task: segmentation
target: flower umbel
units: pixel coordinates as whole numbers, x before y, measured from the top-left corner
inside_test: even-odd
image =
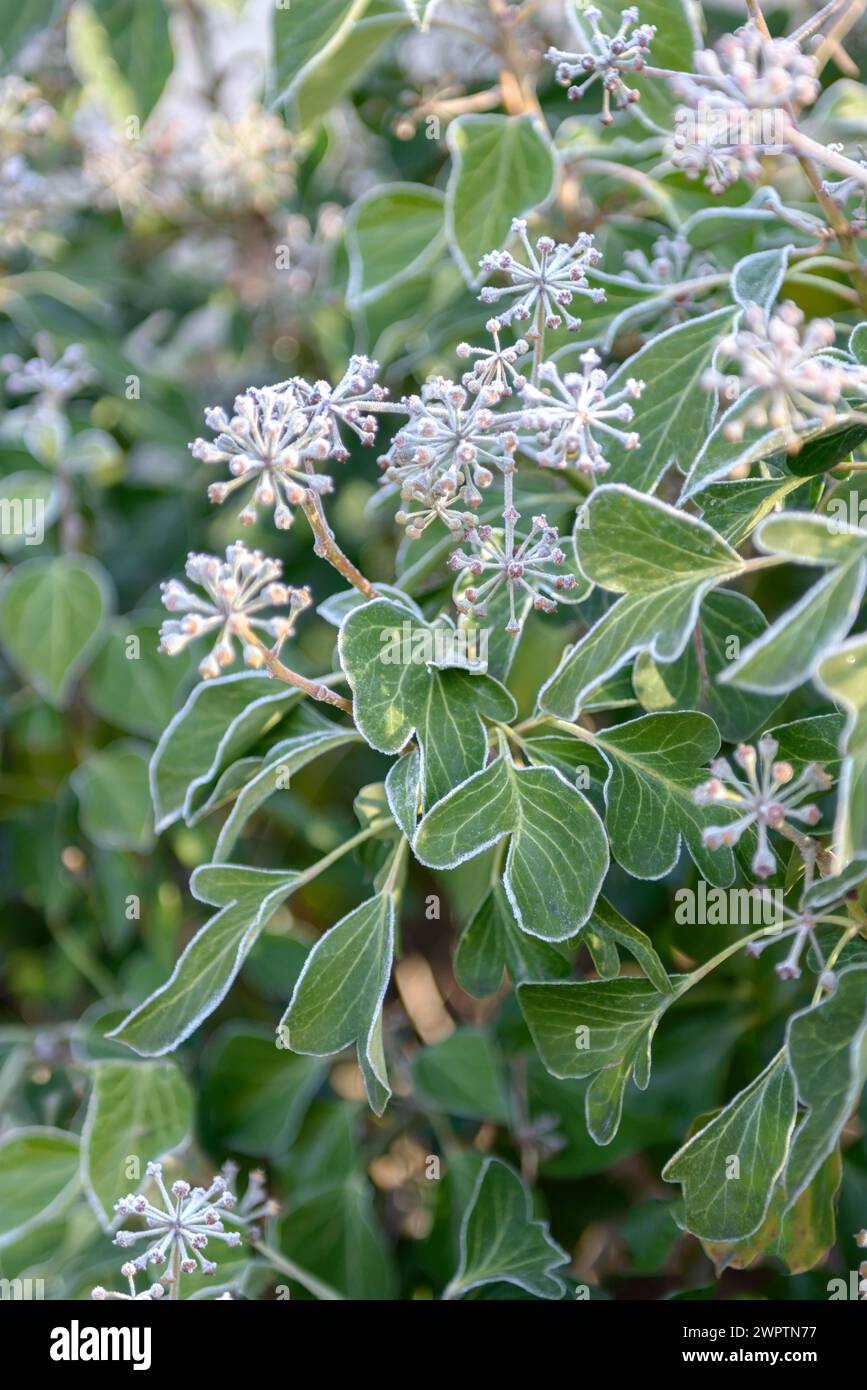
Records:
[[[723,35],[714,49],[700,50],[695,59],[697,75],[679,74],[672,80],[675,91],[692,105],[702,104],[713,92],[719,104],[763,110],[800,110],[814,102],[820,93],[816,57],[802,53],[798,43],[789,38],[766,38],[752,22],[731,33]]]
[[[121,1273],[128,1281],[129,1293],[110,1291],[101,1286],[95,1286],[91,1293],[91,1298],[96,1301],[112,1300],[135,1301],[153,1301],[162,1298],[166,1291],[164,1284],[160,1283],[154,1283],[141,1292],[136,1292],[135,1279],[140,1270],[136,1263],[131,1261],[125,1263],[121,1268]]]
[[[600,27],[601,11],[591,7],[581,12],[581,18],[591,25],[593,52],[570,53],[551,46],[546,55],[547,60],[556,64],[556,80],[567,89],[569,100],[579,100],[597,80],[601,80],[603,92],[602,124],[612,124],[611,97],[617,109],[623,109],[640,99],[639,91],[628,86],[623,74],[640,73],[645,67],[650,44],[656,33],[656,26],[647,24],[637,26],[640,11],[634,6],[621,11],[621,23],[613,35],[606,34]]]
[[[827,772],[815,763],[807,765],[796,778],[790,762],[777,761],[778,743],[771,735],[763,735],[756,747],[739,744],[733,757],[745,776],[740,777],[726,758],[717,758],[710,765],[713,777],[693,791],[693,798],[697,805],[725,805],[740,812],[739,817],[730,823],[706,828],[703,833],[704,844],[712,849],[736,844],[745,830],[754,825],[758,836],[758,846],[752,861],[753,873],[765,879],[776,870],[777,860],[768,838],[769,829],[777,830],[792,821],[814,827],[820,818],[819,808],[814,804],[803,805],[805,798],[814,793],[828,790],[832,780]]]
[[[465,587],[456,599],[456,606],[460,612],[476,617],[485,617],[489,602],[504,585],[508,593],[509,617],[505,629],[511,636],[520,633],[521,625],[516,612],[515,599],[524,595],[531,599],[535,609],[548,613],[554,612],[558,606],[551,593],[569,592],[578,582],[573,574],[556,574],[556,569],[564,564],[566,557],[560,547],[557,527],[549,526],[544,515],[533,516],[531,532],[523,540],[513,536],[512,529],[520,517],[513,507],[505,513],[507,531],[505,537],[489,526],[479,527],[468,536],[468,541],[474,548],[474,554],[460,549],[449,555],[449,567],[456,572],[468,572],[474,582],[479,577],[483,582]]]
[[[512,283],[506,287],[484,286],[478,298],[485,304],[497,304],[505,296],[516,296],[514,302],[496,312],[500,326],[534,319],[540,314],[545,325],[553,329],[560,326],[562,314],[570,331],[581,327],[581,320],[570,313],[569,308],[576,293],[586,295],[596,304],[605,301],[605,289],[589,287],[587,271],[598,265],[602,254],[594,248],[591,234],[581,233],[574,243],[556,243],[548,236],[539,237],[534,250],[528,238],[526,220],[514,219],[511,230],[517,234],[525,251],[527,264],[521,264],[509,251],[494,251],[483,256],[479,264],[486,273],[504,272]],[[531,339],[537,336],[535,327],[525,335]]]
[[[202,1254],[213,1239],[232,1247],[241,1245],[241,1234],[237,1231],[225,1231],[224,1222],[236,1202],[225,1176],[215,1177],[207,1190],[180,1180],[173,1182],[170,1193],[164,1183],[161,1163],[148,1163],[147,1176],[153,1179],[163,1204],[162,1209],[142,1194],[125,1196],[115,1204],[115,1210],[123,1217],[136,1215],[143,1217],[147,1227],[140,1231],[119,1230],[113,1243],[126,1250],[141,1240],[148,1242],[146,1250],[132,1262],[135,1269],[141,1271],[149,1265],[168,1265],[170,1273],[176,1266],[179,1273],[194,1273],[198,1267],[206,1275],[212,1275],[218,1266]]]
[[[759,305],[750,305],[744,312],[741,328],[721,340],[720,354],[739,365],[740,379],[710,368],[701,379],[705,389],[719,389],[727,399],[738,399],[742,388],[756,391],[750,406],[724,427],[727,438],[739,440],[748,426],[783,430],[789,454],[801,450],[801,432],[812,423],[831,424],[837,416],[835,406],[847,384],[846,366],[822,354],[834,343],[835,333],[831,320],[813,319],[804,330],[804,312],[792,302],[784,302],[775,314],[767,314]]]
[[[0,369],[7,374],[7,387],[13,394],[34,396],[33,408],[38,411],[62,412],[67,401],[96,379],[95,372],[87,361],[84,348],[78,344],[70,344],[56,357],[50,334],[40,332],[33,340],[38,355],[26,360],[12,353],[0,358]]]
[[[471,393],[476,394],[489,387],[496,391],[499,397],[511,395],[513,389],[521,389],[526,381],[517,368],[518,360],[529,352],[529,346],[525,339],[518,339],[512,347],[503,347],[500,342],[501,321],[495,317],[487,321],[486,327],[493,340],[493,348],[474,347],[467,343],[460,343],[456,350],[458,356],[464,359],[476,358],[471,370],[463,375],[462,382]]]
[[[524,418],[528,426],[537,431],[536,443],[540,450],[536,459],[541,466],[562,469],[576,466],[581,473],[596,474],[605,472],[609,467],[602,445],[594,434],[594,430],[615,439],[628,449],[640,447],[639,435],[633,431],[623,431],[618,424],[630,424],[635,414],[627,398],[638,399],[646,383],[631,377],[623,388],[606,396],[609,375],[599,366],[601,359],[592,348],[581,354],[582,373],[569,372],[562,377],[554,363],[544,363],[539,370],[539,380],[549,383],[553,389],[551,395],[529,384],[524,388],[523,397],[528,409]]]
[[[162,585],[163,602],[168,611],[184,613],[182,619],[165,619],[160,630],[160,649],[168,655],[176,655],[197,638],[217,632],[217,639],[211,652],[199,665],[199,673],[206,679],[215,677],[235,659],[234,638],[240,639],[245,663],[257,669],[264,664],[264,651],[253,630],[258,628],[272,638],[276,652],[293,631],[298,613],[311,604],[310,589],[296,589],[279,582],[282,571],[280,562],[265,557],[261,551],[250,551],[238,540],[227,548],[225,563],[214,556],[190,553],[185,572],[191,581],[204,589],[207,599],[194,593],[178,580],[173,579]],[[266,618],[258,616],[264,609],[276,606],[289,608],[286,616]]]

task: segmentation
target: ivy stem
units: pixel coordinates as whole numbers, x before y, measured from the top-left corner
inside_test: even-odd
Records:
[[[252,1246],[274,1269],[294,1280],[321,1301],[345,1301],[343,1295],[329,1285],[290,1260],[263,1241],[253,1241]]]
[[[271,676],[300,690],[315,700],[329,704],[352,715],[353,709],[352,702],[328,688],[324,683],[311,680],[290,669],[281,662],[275,649],[268,648],[258,637],[247,624],[240,628],[240,634],[244,640],[256,648],[262,655],[264,663]]]
[[[378,598],[378,592],[375,588],[344,553],[336,541],[334,534],[327,522],[320,497],[313,489],[309,489],[307,496],[301,505],[314,535],[314,553],[328,562],[352,585],[369,599]]]

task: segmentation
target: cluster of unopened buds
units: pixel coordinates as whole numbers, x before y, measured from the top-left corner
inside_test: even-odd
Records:
[[[503,586],[508,594],[509,614],[505,632],[516,636],[522,628],[516,609],[516,598],[526,597],[537,611],[552,613],[558,607],[553,594],[569,592],[578,583],[574,575],[556,573],[567,557],[560,547],[557,527],[549,526],[544,515],[533,516],[531,533],[522,539],[514,537],[513,529],[520,516],[512,506],[503,514],[507,529],[505,535],[488,526],[480,526],[468,533],[466,540],[475,548],[471,553],[459,548],[450,555],[448,563],[453,572],[469,577],[470,583],[459,587],[455,601],[459,612],[479,618],[486,616],[488,606]]]
[[[474,395],[488,388],[494,389],[498,398],[512,394],[513,389],[519,390],[525,386],[526,378],[518,369],[519,362],[529,351],[529,343],[521,337],[510,347],[501,346],[500,335],[503,325],[498,318],[490,318],[485,326],[493,341],[493,348],[474,347],[465,342],[459,344],[456,350],[458,357],[465,360],[476,358],[472,368],[462,376],[463,385]]]
[[[14,354],[7,354],[0,358],[0,370],[7,374],[7,387],[13,394],[33,396],[33,410],[56,413],[63,412],[66,402],[95,380],[95,373],[88,361],[83,346],[72,343],[56,356],[50,334],[38,333],[33,340],[37,355],[26,360]]]
[[[312,384],[298,377],[274,386],[249,389],[235,399],[233,416],[218,406],[205,411],[205,421],[217,436],[212,442],[199,437],[189,446],[194,457],[210,465],[228,465],[232,480],[213,483],[207,491],[213,503],[222,503],[237,489],[253,483],[252,491],[238,518],[245,526],[256,522],[258,506],[272,509],[277,528],[288,529],[293,520],[293,508],[333,490],[331,477],[316,471],[316,465],[331,459],[344,463],[350,454],[341,437],[340,427],[345,424],[365,444],[373,444],[378,426],[374,411],[382,407],[388,392],[374,381],[379,364],[363,356],[352,357],[346,372],[335,388],[323,380]]]
[[[533,325],[525,335],[532,340],[536,338],[542,325],[551,329],[557,329],[564,318],[569,329],[576,332],[582,321],[569,312],[575,294],[585,295],[595,304],[605,300],[605,289],[590,287],[586,272],[599,264],[601,253],[594,247],[592,234],[582,232],[573,243],[557,243],[549,236],[539,236],[534,249],[528,238],[526,220],[514,218],[511,231],[517,235],[525,251],[526,265],[507,250],[492,251],[481,258],[480,267],[486,274],[503,273],[511,283],[505,286],[484,286],[478,298],[486,305],[497,305],[505,298],[514,296],[513,302],[497,310],[499,325],[531,321]]]
[[[671,81],[677,94],[694,105],[705,103],[712,92],[721,104],[761,111],[799,111],[815,102],[821,90],[816,57],[803,53],[795,38],[768,38],[751,22],[720,39],[714,49],[699,50],[695,58],[696,74],[677,74]]]
[[[837,418],[837,404],[847,386],[858,384],[861,376],[827,353],[836,338],[832,321],[814,318],[804,330],[804,312],[792,302],[784,302],[773,315],[754,303],[744,310],[741,327],[721,340],[718,351],[722,358],[737,364],[740,376],[731,376],[714,367],[705,372],[701,382],[707,390],[717,390],[729,401],[739,399],[742,391],[750,391],[749,404],[725,424],[725,435],[732,440],[741,440],[747,427],[782,430],[789,453],[797,453],[802,446],[802,432],[812,424],[830,425]]]
[[[815,955],[819,969],[819,986],[829,994],[836,987],[837,979],[834,971],[826,967],[816,933],[818,922],[816,915],[807,908],[792,909],[783,903],[780,908],[784,921],[776,926],[770,934],[746,945],[746,954],[756,959],[769,946],[788,939],[791,943],[788,955],[774,966],[775,972],[780,979],[786,981],[799,979],[801,975],[801,960],[805,947],[809,945]],[[769,890],[753,889],[755,893],[760,894]]]
[[[280,582],[281,562],[266,557],[258,550],[250,551],[238,540],[227,548],[225,562],[211,555],[190,553],[185,570],[189,579],[203,589],[207,597],[203,598],[174,578],[161,586],[163,603],[170,612],[184,614],[182,618],[165,620],[160,630],[160,649],[168,655],[176,655],[201,636],[217,633],[211,653],[199,664],[199,671],[204,679],[216,677],[235,660],[234,639],[240,640],[244,662],[255,669],[265,665],[266,649],[256,635],[255,628],[270,636],[275,654],[293,631],[298,614],[312,602],[309,590],[292,588]],[[260,616],[263,610],[274,607],[288,607],[288,614],[267,618]]]
[[[649,48],[657,27],[647,24],[638,25],[639,11],[635,6],[622,10],[620,25],[613,35],[608,34],[600,27],[601,13],[596,7],[580,11],[580,18],[590,24],[592,51],[573,53],[551,47],[546,54],[547,61],[556,64],[556,80],[566,88],[570,100],[580,100],[595,81],[601,81],[603,92],[602,124],[608,125],[614,120],[610,105],[613,97],[616,109],[622,109],[639,100],[640,92],[626,83],[625,75],[641,73],[646,66]]]
[[[779,830],[793,821],[812,827],[818,823],[821,813],[816,804],[803,804],[810,795],[828,790],[833,782],[828,773],[816,763],[808,764],[797,777],[790,762],[777,759],[779,744],[771,735],[764,735],[756,746],[739,744],[733,758],[744,775],[739,775],[725,757],[717,758],[709,765],[713,776],[694,791],[693,798],[697,805],[726,807],[739,813],[732,821],[706,828],[703,833],[704,844],[711,849],[735,845],[747,829],[755,827],[758,844],[752,860],[752,868],[757,877],[765,879],[775,872],[777,860],[769,841],[768,830]]]
[[[551,386],[553,392],[547,393],[529,384],[524,387],[523,396],[527,409],[524,419],[528,428],[536,431],[537,461],[541,466],[562,469],[573,467],[586,474],[603,473],[609,468],[603,449],[593,432],[598,431],[617,440],[627,449],[636,449],[640,443],[639,434],[617,427],[632,422],[634,411],[628,400],[640,398],[646,383],[631,377],[622,389],[607,395],[608,375],[599,365],[601,360],[595,350],[589,349],[580,355],[582,372],[569,372],[562,376],[554,363],[543,363],[538,378]]]

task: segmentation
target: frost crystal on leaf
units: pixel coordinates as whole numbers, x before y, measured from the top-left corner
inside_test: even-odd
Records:
[[[271,637],[277,650],[293,631],[298,613],[310,605],[311,595],[307,588],[297,589],[278,582],[282,571],[280,562],[267,558],[259,551],[250,551],[239,541],[227,547],[225,563],[214,556],[190,553],[185,572],[191,581],[204,589],[208,597],[203,599],[174,578],[162,585],[163,604],[171,612],[182,612],[185,617],[165,620],[160,630],[160,649],[169,655],[176,655],[197,638],[217,632],[217,639],[211,652],[198,666],[204,679],[216,677],[235,660],[234,638],[240,639],[245,664],[259,669],[264,663],[265,652],[253,629],[259,629]],[[264,618],[256,615],[273,606],[290,608],[287,616]]]
[[[551,47],[546,54],[547,61],[556,64],[556,80],[567,89],[569,100],[580,100],[597,79],[602,81],[603,93],[602,124],[609,125],[614,119],[611,109],[611,97],[617,109],[622,109],[639,100],[641,94],[624,80],[624,74],[639,73],[646,67],[650,44],[656,33],[656,26],[646,24],[638,25],[639,11],[637,7],[629,7],[621,12],[621,22],[616,32],[609,36],[600,27],[601,12],[595,8],[587,8],[580,15],[591,26],[593,51],[574,53]]]
[[[595,249],[592,235],[582,232],[573,243],[557,243],[549,236],[539,236],[534,250],[528,238],[526,220],[514,219],[511,230],[518,235],[524,249],[527,263],[523,264],[506,250],[490,252],[481,258],[480,265],[487,274],[503,272],[512,283],[505,287],[486,286],[480,291],[479,300],[488,305],[498,304],[504,296],[517,296],[511,304],[496,311],[500,325],[533,320],[533,328],[527,331],[528,339],[538,336],[537,321],[552,329],[560,327],[562,314],[570,331],[579,329],[582,321],[570,313],[569,308],[576,293],[584,295],[597,304],[605,300],[605,289],[589,287],[587,271],[596,267],[601,259],[601,253]]]

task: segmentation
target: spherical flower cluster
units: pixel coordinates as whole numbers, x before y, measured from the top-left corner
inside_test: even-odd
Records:
[[[567,558],[560,548],[557,528],[549,526],[544,515],[533,516],[531,533],[522,539],[514,537],[513,528],[520,517],[516,510],[508,507],[504,517],[507,527],[505,537],[488,525],[476,528],[466,537],[474,551],[455,550],[449,558],[449,566],[455,573],[465,573],[472,579],[470,585],[462,588],[456,599],[456,606],[460,612],[476,617],[485,617],[489,603],[504,585],[508,593],[509,615],[505,631],[516,636],[521,628],[514,601],[523,594],[532,599],[534,608],[545,613],[554,612],[558,606],[552,594],[568,592],[577,585],[575,575],[555,573]]]
[[[520,338],[510,347],[501,346],[500,335],[503,325],[498,318],[490,318],[485,325],[493,340],[493,348],[474,347],[465,342],[458,344],[456,351],[458,356],[463,359],[477,358],[472,368],[462,376],[463,385],[474,395],[486,388],[494,389],[498,397],[511,395],[514,388],[520,390],[525,384],[526,378],[519,372],[517,364],[529,351],[529,345],[525,339]]]
[[[806,945],[811,947],[819,964],[819,985],[830,994],[836,986],[836,976],[833,970],[826,968],[823,955],[816,935],[817,917],[806,908],[792,909],[783,904],[781,910],[787,925],[774,930],[772,935],[750,942],[746,947],[746,954],[756,959],[770,945],[786,940],[791,942],[788,954],[784,960],[776,964],[775,972],[781,980],[795,980],[801,977],[801,959]]]
[[[523,396],[527,409],[525,419],[527,426],[536,431],[537,461],[543,467],[559,468],[576,467],[583,473],[600,474],[609,468],[602,445],[593,432],[598,431],[617,440],[627,449],[638,448],[640,441],[638,433],[621,430],[614,421],[629,425],[635,414],[627,398],[638,399],[642,393],[645,382],[630,378],[622,389],[607,395],[608,375],[599,365],[601,359],[592,348],[581,354],[582,372],[569,372],[562,376],[554,363],[543,363],[538,377],[554,389],[551,394],[531,385],[524,386]]]
[[[720,805],[739,811],[739,816],[730,822],[706,828],[702,834],[705,845],[712,849],[736,844],[748,827],[755,826],[758,842],[752,862],[753,873],[765,879],[775,872],[777,861],[768,836],[769,829],[777,830],[793,821],[814,827],[820,818],[819,808],[814,804],[803,805],[805,798],[814,793],[828,791],[832,779],[818,764],[808,764],[796,778],[791,763],[777,760],[778,742],[768,734],[759,739],[758,748],[743,743],[737,747],[734,757],[744,776],[739,776],[725,757],[717,758],[710,765],[713,776],[693,792],[693,800],[699,806]]]
[[[504,287],[484,286],[479,297],[484,304],[498,304],[505,296],[517,296],[508,307],[496,310],[500,325],[533,320],[533,327],[525,335],[531,339],[538,335],[536,325],[539,317],[546,327],[553,329],[559,327],[564,316],[569,330],[579,329],[582,321],[570,313],[569,308],[576,293],[587,296],[596,304],[605,300],[605,291],[601,288],[590,288],[586,272],[598,265],[602,254],[594,248],[591,234],[581,233],[574,243],[555,243],[551,237],[543,236],[537,239],[535,251],[528,239],[526,222],[522,219],[514,219],[511,230],[517,234],[525,251],[527,264],[523,264],[507,251],[494,251],[483,256],[479,264],[487,274],[503,272],[511,283]]]
[[[641,94],[624,80],[624,74],[639,73],[645,68],[650,44],[656,33],[656,26],[645,24],[636,27],[640,13],[635,6],[621,11],[621,23],[613,35],[606,34],[600,27],[601,11],[590,7],[580,14],[590,26],[594,51],[577,53],[566,52],[553,47],[546,54],[548,61],[556,64],[556,80],[567,89],[569,100],[579,100],[597,80],[601,80],[603,91],[602,124],[609,125],[614,118],[610,108],[612,95],[617,109],[622,109],[639,100]]]
[[[254,629],[259,629],[273,639],[275,651],[291,635],[299,612],[310,605],[311,595],[307,588],[295,589],[278,582],[282,571],[279,561],[266,558],[260,551],[250,551],[239,541],[227,547],[225,563],[214,556],[190,553],[187,560],[186,575],[204,590],[208,598],[202,598],[174,579],[162,585],[163,604],[171,612],[185,614],[181,619],[165,619],[160,630],[160,649],[168,655],[176,655],[201,636],[216,633],[217,639],[210,653],[197,668],[204,679],[214,678],[235,660],[234,638],[240,639],[245,664],[259,669],[265,662],[265,650]],[[264,619],[255,615],[273,606],[288,607],[288,615]]]
[[[745,108],[739,108],[740,118],[728,116],[724,112],[700,106],[698,112],[679,110],[676,116],[676,125],[669,152],[672,167],[683,172],[691,182],[702,176],[704,185],[713,195],[720,195],[741,178],[753,183],[759,182],[763,172],[761,160],[751,137],[750,120],[752,113]]]
[[[722,339],[718,349],[722,357],[737,363],[740,373],[739,379],[710,368],[701,381],[708,390],[719,389],[727,399],[737,399],[742,388],[755,390],[749,407],[725,425],[727,438],[739,440],[748,426],[783,430],[789,453],[797,453],[801,446],[800,432],[813,423],[832,424],[836,416],[836,406],[849,380],[845,364],[822,354],[834,344],[835,332],[831,320],[814,319],[803,330],[804,312],[794,304],[786,301],[775,314],[768,314],[759,305],[751,305],[744,311],[741,328]]]
[[[711,93],[723,104],[758,110],[798,111],[816,101],[820,91],[816,58],[803,53],[797,43],[787,38],[768,38],[751,22],[732,33],[724,35],[713,49],[702,50],[695,55],[696,75],[678,74],[672,81],[677,94],[692,105],[699,105],[707,101]]]
[[[707,255],[696,250],[685,237],[662,235],[653,242],[650,256],[640,248],[632,248],[624,252],[621,277],[658,292],[649,298],[646,306],[638,306],[629,316],[630,323],[640,323],[644,329],[651,321],[658,332],[695,315],[704,313],[714,306],[706,299],[701,303],[697,297],[700,289],[690,289],[689,282],[698,281],[717,272],[718,268]],[[659,292],[669,290],[678,285],[677,291],[663,298]]]
[[[235,399],[232,418],[219,406],[205,410],[205,422],[218,434],[214,441],[198,438],[189,446],[194,457],[211,465],[228,465],[232,480],[213,483],[207,491],[211,502],[221,503],[236,490],[252,482],[254,486],[238,517],[243,525],[254,524],[259,506],[272,508],[276,527],[287,530],[293,522],[293,508],[303,503],[310,494],[322,495],[333,490],[330,476],[315,471],[314,464],[329,459],[344,461],[350,456],[340,435],[340,425],[348,426],[365,445],[374,442],[378,422],[370,412],[383,405],[387,392],[373,382],[379,365],[363,356],[351,357],[347,370],[335,388],[323,381],[311,384],[298,376],[275,386],[252,387]]]
[[[238,117],[232,120],[220,113],[213,114],[208,122],[197,160],[200,185],[208,204],[236,209],[249,208],[265,215],[291,195],[294,185],[295,163],[292,137],[282,119],[256,105],[251,105]]]
[[[33,339],[38,355],[26,360],[14,354],[7,354],[0,358],[0,369],[7,374],[7,389],[16,395],[32,395],[34,409],[61,412],[67,401],[95,380],[95,373],[86,358],[84,348],[78,344],[69,344],[59,356],[55,356],[52,340],[48,333],[40,333]]]
[[[140,1241],[147,1241],[147,1249],[132,1261],[135,1270],[142,1271],[149,1265],[167,1265],[169,1275],[176,1266],[179,1273],[192,1274],[199,1268],[205,1276],[213,1274],[218,1266],[202,1254],[213,1239],[233,1248],[242,1244],[239,1231],[226,1231],[224,1223],[236,1202],[225,1176],[216,1176],[207,1191],[181,1180],[172,1183],[171,1195],[164,1184],[161,1163],[148,1163],[146,1173],[153,1180],[163,1204],[162,1209],[143,1194],[130,1194],[115,1203],[115,1210],[120,1217],[139,1216],[145,1220],[145,1229],[137,1231],[119,1230],[113,1242],[122,1249],[128,1249]]]
[[[424,514],[437,511],[441,504],[447,507],[458,497],[471,509],[479,505],[483,490],[493,482],[493,468],[510,468],[518,440],[511,427],[511,416],[497,417],[491,408],[499,401],[499,392],[492,386],[481,387],[473,396],[462,385],[438,376],[426,382],[418,396],[408,397],[404,403],[409,418],[393,438],[389,451],[378,460],[387,482],[399,485],[402,500],[419,504]],[[422,524],[405,511],[398,513],[399,524],[410,525],[410,539],[434,519],[432,514]]]

